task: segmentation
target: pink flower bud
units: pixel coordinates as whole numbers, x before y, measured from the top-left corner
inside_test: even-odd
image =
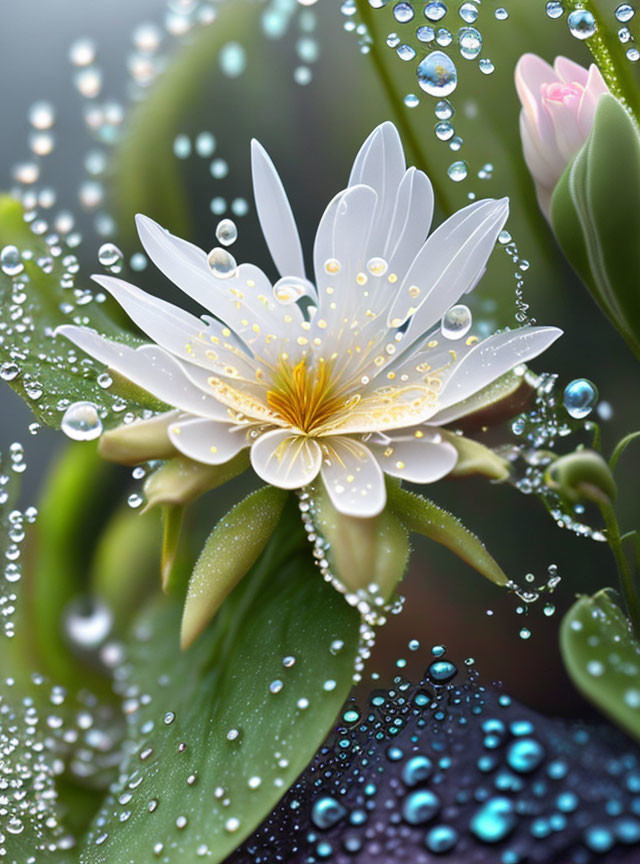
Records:
[[[520,127],[524,158],[536,184],[539,205],[548,218],[551,195],[567,164],[581,148],[590,133],[598,100],[601,95],[610,92],[597,66],[592,64],[588,70],[565,57],[557,57],[552,67],[535,54],[527,53],[519,59],[515,72],[516,88],[521,102]]]

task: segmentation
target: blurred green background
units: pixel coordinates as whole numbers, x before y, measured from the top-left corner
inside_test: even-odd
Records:
[[[605,450],[640,424],[637,363],[565,263],[537,206],[533,188],[521,155],[513,68],[520,54],[531,50],[550,60],[559,53],[589,63],[588,49],[570,35],[565,17],[553,22],[545,14],[543,0],[483,2],[477,24],[484,37],[483,57],[490,57],[496,68],[489,76],[454,53],[461,78],[453,96],[455,132],[464,139],[458,154],[434,136],[434,100],[418,89],[414,62],[403,63],[384,42],[389,31],[419,47],[412,33],[422,20],[399,26],[391,7],[368,11],[374,43],[370,54],[360,53],[357,34],[343,30],[351,19],[335,0],[321,0],[308,10],[298,10],[278,39],[264,35],[265,15],[275,4],[235,0],[220,6],[216,22],[195,30],[172,51],[168,70],[129,113],[121,142],[113,149],[107,184],[111,210],[120,228],[116,241],[128,256],[140,250],[133,232],[133,215],[140,210],[207,249],[215,245],[216,217],[209,206],[214,197],[248,199],[250,212],[237,220],[240,234],[233,251],[239,260],[251,260],[274,274],[255,219],[250,191],[249,142],[255,136],[267,147],[287,185],[309,261],[315,227],[328,200],[346,183],[350,165],[360,143],[377,123],[390,118],[401,124],[410,161],[429,171],[437,192],[437,221],[467,203],[469,195],[511,198],[510,230],[522,257],[529,261],[524,298],[537,322],[561,326],[566,334],[533,368],[559,373],[559,391],[576,376],[592,379],[614,412],[602,425]],[[407,642],[416,637],[424,647],[444,643],[455,660],[472,657],[484,681],[501,680],[512,695],[541,710],[574,714],[590,711],[565,678],[557,647],[557,625],[576,594],[616,582],[608,547],[558,529],[537,499],[479,479],[444,481],[425,492],[457,515],[482,538],[508,574],[520,584],[529,571],[544,583],[550,563],[557,565],[562,581],[553,598],[557,614],[545,617],[542,598],[526,617],[516,614],[517,599],[500,591],[442,548],[418,540],[402,590],[407,598],[405,611],[381,630],[372,669],[388,678],[397,657],[408,657]],[[90,143],[81,120],[81,102],[72,89],[66,53],[72,39],[87,35],[97,38],[106,82],[104,95],[119,99],[127,88],[126,60],[132,27],[146,19],[162,22],[167,7],[159,0],[89,4],[73,0],[58,3],[51,23],[50,2],[26,0],[5,11],[5,63],[20,59],[21,74],[0,84],[5,116],[11,117],[2,145],[5,184],[10,187],[9,166],[24,157],[27,107],[36,99],[49,98],[58,107],[57,146],[47,170],[62,205],[74,206],[80,181],[80,162]],[[33,438],[26,433],[30,413],[7,386],[0,390],[1,450],[17,439],[24,440],[30,465],[24,495],[32,502],[52,461],[66,444],[61,434],[45,430]],[[514,264],[498,249],[473,299],[475,317],[495,326],[515,325]],[[178,133],[193,138],[202,131],[211,131],[217,139],[216,156],[228,161],[228,177],[213,179],[206,158],[176,159],[172,148]],[[621,472],[620,518],[625,529],[637,527],[638,458],[629,450]],[[209,526],[255,481],[248,475],[209,495],[203,508]],[[184,304],[183,295],[150,267],[142,272],[123,276],[164,297]],[[300,39],[314,39],[319,53],[309,84],[297,84],[293,73],[301,66]],[[221,52],[234,41],[243,46],[247,67],[236,78],[222,73]],[[96,269],[99,243],[86,216],[81,257],[85,279]],[[448,179],[445,168],[457,158],[468,162],[469,178],[457,184]],[[121,500],[130,474],[113,468],[122,483],[103,500]],[[458,28],[457,3],[452,3],[443,24]],[[408,92],[422,96],[417,108],[407,109],[401,101]],[[479,180],[476,173],[487,163],[494,165],[491,179]],[[611,20],[616,3],[601,3],[603,15]],[[493,12],[505,6],[510,18],[499,22]],[[524,625],[532,632],[526,642],[517,635]],[[388,85],[397,94],[390,104]]]

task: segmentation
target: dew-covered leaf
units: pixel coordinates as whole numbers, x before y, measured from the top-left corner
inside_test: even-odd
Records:
[[[615,601],[610,590],[604,589],[591,596],[580,597],[567,612],[562,622],[560,632],[560,646],[564,662],[571,679],[584,696],[613,721],[631,735],[640,738],[640,645],[631,633],[627,619],[619,605]]]
[[[130,386],[114,380],[107,389],[97,380],[105,368],[89,359],[66,339],[52,336],[54,329],[64,323],[88,324],[107,336],[130,342],[135,338],[126,334],[112,321],[88,287],[88,277],[77,274],[78,262],[61,253],[55,255],[42,237],[33,233],[24,219],[21,204],[5,195],[0,200],[0,247],[4,255],[4,263],[0,272],[0,378],[9,384],[27,403],[41,422],[59,427],[66,407],[76,402],[89,401],[98,407],[104,426],[119,423],[119,412],[125,407],[121,397],[126,397],[129,410],[140,411],[145,407],[158,408],[157,401],[142,392],[132,393]]]
[[[508,578],[479,538],[465,527],[461,520],[424,497],[404,490],[389,483],[387,489],[389,506],[409,530],[424,535],[448,548],[484,576],[500,586],[508,585]]]
[[[179,650],[181,606],[165,598],[140,618],[129,651],[129,677],[120,684],[140,706],[131,718],[128,757],[122,769],[122,779],[97,818],[79,858],[83,864],[127,864],[153,860],[154,850],[168,864],[198,860],[198,854],[214,864],[223,860],[261,822],[308,763],[330,729],[350,688],[359,630],[359,615],[320,575],[314,565],[294,510],[286,514],[261,559],[230,595],[208,628],[185,653]]]

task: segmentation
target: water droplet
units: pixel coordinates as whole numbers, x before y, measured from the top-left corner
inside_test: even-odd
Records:
[[[448,176],[455,182],[460,182],[466,179],[468,175],[468,164],[464,161],[460,160],[452,163],[447,170]]]
[[[96,47],[94,42],[88,38],[79,38],[72,43],[69,50],[69,59],[72,64],[79,67],[88,66],[93,63],[96,57]]]
[[[525,774],[533,771],[543,762],[545,755],[545,751],[541,744],[536,740],[531,738],[523,738],[512,743],[508,749],[506,759],[507,763],[512,769],[518,773]]]
[[[462,304],[457,304],[446,312],[441,321],[441,332],[444,337],[453,340],[461,339],[468,333],[472,325],[472,317],[471,312],[467,306]]]
[[[103,426],[96,407],[93,403],[86,401],[81,401],[72,404],[66,409],[61,422],[61,429],[70,439],[78,441],[91,441],[100,436],[103,430]]]
[[[425,43],[433,41],[435,37],[435,33],[433,28],[427,25],[423,25],[418,27],[416,31],[416,36],[419,41]]]
[[[276,300],[283,305],[289,305],[296,302],[304,296],[312,296],[313,290],[308,282],[296,277],[284,276],[273,287],[273,293]]]
[[[582,378],[580,379],[575,379],[568,384],[565,389],[563,399],[565,408],[571,417],[575,419],[582,419],[588,416],[592,411],[598,400],[598,391],[595,385],[587,379]]]
[[[195,143],[195,148],[197,155],[204,158],[212,156],[215,151],[216,145],[216,140],[213,134],[207,131],[203,131],[196,136]]]
[[[440,121],[435,125],[434,130],[437,138],[442,141],[447,141],[453,136],[454,132],[454,128],[452,124],[448,121]]]
[[[101,265],[113,272],[121,272],[123,261],[123,253],[114,243],[108,242],[101,245],[98,252],[98,260]]]
[[[346,814],[346,808],[335,799],[329,796],[323,796],[315,801],[312,807],[311,814],[311,820],[316,827],[325,830],[330,828],[337,824]]]
[[[55,118],[55,114],[53,106],[48,102],[42,101],[38,101],[31,106],[29,110],[29,121],[34,128],[40,131],[48,130],[53,126]]]
[[[444,2],[440,2],[440,0],[432,0],[428,2],[424,10],[424,14],[426,18],[432,21],[439,21],[447,14],[447,8]]]
[[[394,6],[393,13],[396,20],[401,23],[405,23],[410,21],[413,19],[415,12],[410,2],[399,2]]]
[[[224,279],[235,275],[237,268],[237,263],[235,259],[227,250],[220,247],[214,247],[209,254],[207,260],[212,273],[218,278]]]
[[[64,611],[64,632],[71,643],[83,649],[93,650],[102,644],[110,633],[113,625],[113,615],[110,609],[102,602],[94,598],[83,597],[71,602]]]
[[[481,841],[487,843],[497,843],[506,838],[516,826],[516,817],[514,811],[514,804],[509,798],[497,797],[489,800],[478,809],[472,818],[469,827],[472,833]]]
[[[509,14],[506,8],[500,7],[495,10],[495,18],[498,20],[506,20],[509,18]]]
[[[433,96],[438,96],[442,97],[450,95],[455,89],[457,85],[457,70],[452,60],[444,52],[436,50],[432,52],[420,61],[417,68],[418,82],[420,87],[426,92]]]
[[[218,242],[225,246],[230,246],[237,240],[238,232],[236,224],[230,219],[223,219],[217,224],[215,235]]]
[[[560,17],[564,14],[564,8],[563,3],[559,0],[549,0],[546,4],[545,9],[547,16],[552,19],[556,19]]]
[[[484,74],[492,74],[495,69],[493,62],[488,58],[481,58],[478,64],[480,71]]]
[[[414,59],[416,55],[415,49],[411,46],[405,43],[398,45],[396,50],[397,56],[402,60],[406,62],[410,61]]]
[[[270,683],[269,687],[269,691],[273,694],[277,694],[282,690],[284,685],[282,681],[277,679]]]
[[[628,3],[622,3],[616,8],[615,12],[615,16],[618,21],[622,23],[626,23],[634,17],[635,11],[632,6]]]
[[[527,628],[523,627],[519,632],[520,639],[527,640],[529,639],[531,635],[531,631]]]
[[[0,265],[4,273],[9,276],[13,276],[17,275],[23,271],[24,267],[19,250],[15,245],[10,244],[3,247],[0,253]]]
[[[427,834],[425,840],[426,847],[432,852],[436,854],[441,854],[450,850],[454,847],[458,840],[458,834],[453,827],[446,825],[437,825],[430,829]]]
[[[178,134],[174,140],[173,145],[173,151],[175,156],[180,159],[187,159],[191,154],[191,140],[186,134]]]
[[[228,43],[221,48],[219,59],[220,67],[224,75],[232,78],[239,77],[244,72],[247,62],[246,52],[241,43],[233,41]]]
[[[567,21],[571,33],[576,39],[584,40],[589,38],[594,35],[597,29],[596,19],[591,11],[584,9],[576,9],[569,14]]]
[[[437,795],[428,789],[421,789],[407,795],[401,805],[402,815],[406,822],[412,825],[424,824],[434,817],[440,808],[441,804],[440,800]]]
[[[438,683],[445,683],[451,680],[457,673],[457,668],[453,663],[443,660],[439,660],[430,664],[428,668],[428,674],[432,680]]]
[[[481,51],[483,42],[481,33],[475,27],[467,27],[459,29],[458,36],[458,41],[460,52],[463,58],[470,60],[475,59]]]
[[[432,772],[433,768],[432,761],[425,755],[420,754],[413,757],[403,766],[402,774],[402,778],[406,785],[410,786],[414,786],[428,779]]]

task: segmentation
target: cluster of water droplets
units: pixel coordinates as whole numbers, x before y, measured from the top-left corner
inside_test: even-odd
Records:
[[[525,380],[535,391],[535,401],[532,408],[521,413],[512,421],[511,428],[519,443],[513,451],[504,455],[512,459],[512,475],[515,486],[525,494],[535,494],[540,497],[559,527],[565,527],[579,535],[599,541],[606,539],[602,530],[584,522],[585,505],[581,503],[571,505],[549,486],[547,473],[556,457],[556,444],[574,434],[587,433],[593,436],[597,428],[593,421],[587,419],[597,404],[598,392],[594,385],[586,379],[577,379],[567,385],[560,397],[557,392],[558,375],[546,373],[536,375],[528,369],[524,374]]]
[[[349,590],[334,573],[329,562],[330,545],[317,529],[315,518],[313,494],[305,488],[298,492],[299,507],[303,525],[309,542],[312,546],[314,562],[325,580],[332,585],[335,590],[344,595],[346,602],[357,609],[361,617],[358,652],[355,660],[353,679],[354,683],[361,681],[364,667],[371,654],[376,639],[376,629],[386,623],[388,615],[401,613],[405,597],[398,595],[387,601],[381,596],[379,586],[372,584],[355,592]]]
[[[567,25],[572,36],[580,41],[589,39],[598,33],[599,22],[594,12],[580,4],[568,4],[562,0],[548,0],[545,4],[545,10],[548,17],[554,20],[560,20],[566,16]],[[640,61],[640,52],[628,25],[634,17],[636,11],[631,3],[624,2],[616,4],[613,10],[613,22],[606,22],[615,25],[618,40],[625,48],[626,59],[634,63]],[[605,14],[604,10],[598,14]]]

